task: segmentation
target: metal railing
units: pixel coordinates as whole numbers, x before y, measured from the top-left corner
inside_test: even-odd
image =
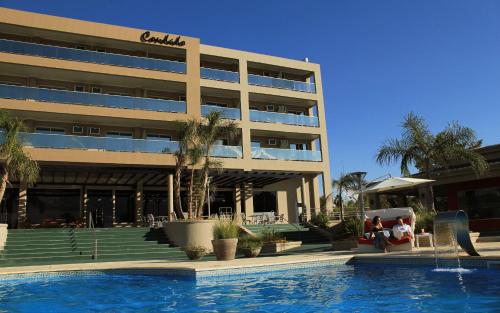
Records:
[[[89,215],[88,229],[91,229],[93,234],[94,244],[93,254],[92,254],[91,258],[93,259],[97,259],[98,255],[98,240],[96,236],[96,234],[95,227],[93,219],[92,212],[90,212]]]
[[[239,81],[239,73],[230,71],[217,69],[207,68],[201,67],[200,70],[200,74],[201,78],[222,81],[230,82],[234,82],[238,83]]]
[[[92,63],[110,65],[133,68],[137,68],[160,71],[179,73],[186,74],[186,63],[172,60],[158,59],[120,54],[106,52],[102,52],[80,49],[25,42],[4,39],[0,39],[0,51],[9,53],[29,55],[51,58]]]
[[[250,119],[251,121],[271,123],[276,123],[301,126],[318,127],[319,123],[318,117],[312,116],[300,115],[287,113],[271,112],[255,110],[250,110]]]
[[[0,84],[0,98],[23,100],[32,100],[44,102],[49,102],[80,105],[126,109],[141,110],[163,112],[186,113],[186,101],[180,101],[149,98],[113,95],[96,93],[51,89],[47,88],[33,87]]]
[[[287,89],[296,91],[312,93],[316,93],[316,88],[314,83],[310,83],[306,82],[290,80],[279,78],[250,74],[248,74],[248,83],[251,85],[270,87],[274,88]]]

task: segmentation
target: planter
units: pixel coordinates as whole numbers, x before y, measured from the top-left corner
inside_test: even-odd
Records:
[[[199,260],[206,254],[206,250],[204,248],[202,249],[186,249],[184,250],[187,256],[190,260]]]
[[[163,229],[169,240],[170,241],[177,246],[183,247],[190,246],[200,246],[205,248],[208,253],[213,251],[211,242],[213,238],[213,229],[214,221],[208,220],[191,220],[189,221],[175,221],[166,223]]]
[[[288,250],[294,248],[299,247],[303,244],[302,243],[301,241],[289,241],[285,242],[272,242],[264,243],[261,253],[272,254],[272,253],[276,253]]]
[[[333,251],[337,251],[350,250],[354,248],[357,248],[357,239],[346,239],[342,240],[336,240],[332,241],[332,249]]]
[[[249,258],[253,258],[258,256],[260,253],[262,249],[262,247],[257,247],[255,248],[240,248],[241,252],[243,253],[245,257]]]
[[[236,252],[238,239],[237,238],[234,238],[230,239],[220,239],[212,240],[213,250],[216,256],[216,259],[224,261],[231,260],[235,259]]]

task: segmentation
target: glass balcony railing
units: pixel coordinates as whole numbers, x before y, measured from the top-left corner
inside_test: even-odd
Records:
[[[289,80],[277,78],[272,77],[248,74],[248,84],[253,85],[262,86],[275,88],[286,89],[303,92],[314,93],[316,92],[315,83],[310,83],[298,81]]]
[[[241,146],[233,146],[217,145],[213,145],[212,148],[211,152],[211,156],[215,157],[230,158],[242,158],[242,150]]]
[[[36,148],[71,149],[104,151],[123,152],[162,153],[172,154],[178,151],[179,143],[175,141],[161,140],[106,137],[79,136],[44,133],[21,133],[20,138],[24,146],[30,146]],[[215,157],[232,158],[242,158],[242,148],[239,146],[232,146],[214,145],[211,152],[211,156]],[[1,142],[2,141],[4,132],[0,131]]]
[[[228,71],[215,69],[201,67],[200,70],[201,78],[220,81],[233,82],[239,83],[239,73],[237,72]]]
[[[301,150],[285,149],[273,148],[269,148],[251,147],[251,155],[253,159],[278,160],[308,161],[314,161],[318,162],[322,161],[321,151]]]
[[[20,137],[24,145],[39,148],[72,149],[109,151],[130,152],[157,153],[173,153],[178,150],[178,142],[174,141],[142,139],[121,138],[111,137],[101,137],[81,136],[39,133],[22,133]]]
[[[273,123],[279,123],[283,124],[304,126],[315,127],[319,127],[319,122],[317,117],[301,115],[272,112],[254,110],[250,110],[250,121]]]
[[[173,112],[186,113],[186,105],[185,101],[178,101],[158,99],[133,97],[81,92],[68,91],[52,89],[18,86],[0,84],[0,98],[6,98],[24,100],[28,99],[45,102],[67,103],[94,106],[152,111],[165,112]]]
[[[109,53],[62,47],[39,44],[2,39],[0,39],[0,51],[10,53],[30,55],[52,58],[93,63],[126,67],[180,73],[186,73],[186,63],[182,62],[125,55]]]
[[[203,105],[202,104],[201,109],[202,116],[206,116],[211,112],[215,111],[219,111],[222,112],[222,115],[224,118],[238,120],[241,118],[240,111],[240,109],[236,108],[228,108],[211,105]]]

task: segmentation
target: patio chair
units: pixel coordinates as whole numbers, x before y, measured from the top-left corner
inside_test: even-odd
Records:
[[[151,228],[161,228],[163,226],[161,221],[155,219],[152,213],[147,215],[148,226]]]

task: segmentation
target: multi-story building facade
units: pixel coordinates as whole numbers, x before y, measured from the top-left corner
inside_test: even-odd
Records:
[[[147,214],[166,216],[173,209],[172,180],[175,165],[174,154],[178,145],[179,132],[178,121],[192,118],[201,119],[211,110],[221,110],[225,118],[237,120],[239,133],[236,139],[222,138],[211,154],[223,161],[224,171],[213,175],[211,185],[217,187],[211,203],[212,213],[222,207],[251,216],[257,212],[274,211],[290,222],[297,222],[300,210],[319,207],[320,185],[330,187],[328,148],[320,69],[318,64],[275,57],[200,44],[200,39],[146,30],[142,30],[0,8],[0,108],[24,120],[30,131],[21,135],[26,151],[42,166],[37,184],[28,187],[23,181],[13,181],[6,194],[1,216],[13,228],[26,223],[44,226],[63,220],[85,219],[92,211],[100,226],[135,225]]]

